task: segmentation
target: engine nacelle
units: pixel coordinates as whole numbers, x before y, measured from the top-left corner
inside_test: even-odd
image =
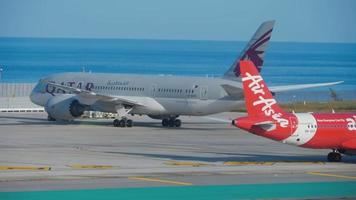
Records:
[[[84,111],[88,110],[89,106],[80,103],[75,97],[75,95],[71,94],[63,94],[61,95],[55,96],[49,99],[45,107],[46,112],[53,118],[57,120],[71,120],[75,118],[77,118],[83,115]]]

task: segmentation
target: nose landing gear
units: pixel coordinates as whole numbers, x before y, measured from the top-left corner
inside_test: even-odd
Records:
[[[47,120],[50,121],[56,121],[56,119],[49,115],[48,114]]]

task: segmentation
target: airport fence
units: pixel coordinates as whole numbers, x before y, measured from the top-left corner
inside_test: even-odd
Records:
[[[0,112],[43,112],[44,108],[40,106],[33,104],[28,96],[32,93],[31,92],[35,85],[35,83],[0,83]]]

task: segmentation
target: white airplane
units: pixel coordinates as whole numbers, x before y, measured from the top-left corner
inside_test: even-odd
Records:
[[[147,115],[155,119],[161,119],[164,127],[181,127],[181,120],[177,119],[181,115],[201,116],[228,111],[244,106],[244,100],[243,89],[240,76],[239,63],[240,60],[251,60],[260,72],[263,62],[266,48],[271,37],[274,21],[267,21],[261,24],[241,54],[230,68],[223,76],[219,78],[175,76],[164,76],[121,74],[89,73],[63,73],[50,75],[40,80],[31,93],[30,98],[35,104],[44,106],[50,120],[72,120],[81,116],[84,111],[97,111],[117,113],[119,117],[112,122],[115,127],[131,127],[133,124],[132,120],[127,118],[128,114],[136,114]],[[294,85],[272,87],[270,88],[273,93],[301,89],[333,85],[341,82],[326,83]]]

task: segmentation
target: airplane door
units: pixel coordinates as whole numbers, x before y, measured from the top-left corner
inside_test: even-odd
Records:
[[[290,123],[291,123],[289,127],[290,127],[290,133],[293,133],[293,129],[294,131],[298,126],[297,121],[298,120],[294,118],[296,117],[289,117],[289,119]]]
[[[206,86],[201,86],[200,89],[200,98],[201,100],[205,100],[208,99],[208,87]]]
[[[155,95],[157,91],[157,84],[152,84],[151,87],[151,97],[155,97]]]

